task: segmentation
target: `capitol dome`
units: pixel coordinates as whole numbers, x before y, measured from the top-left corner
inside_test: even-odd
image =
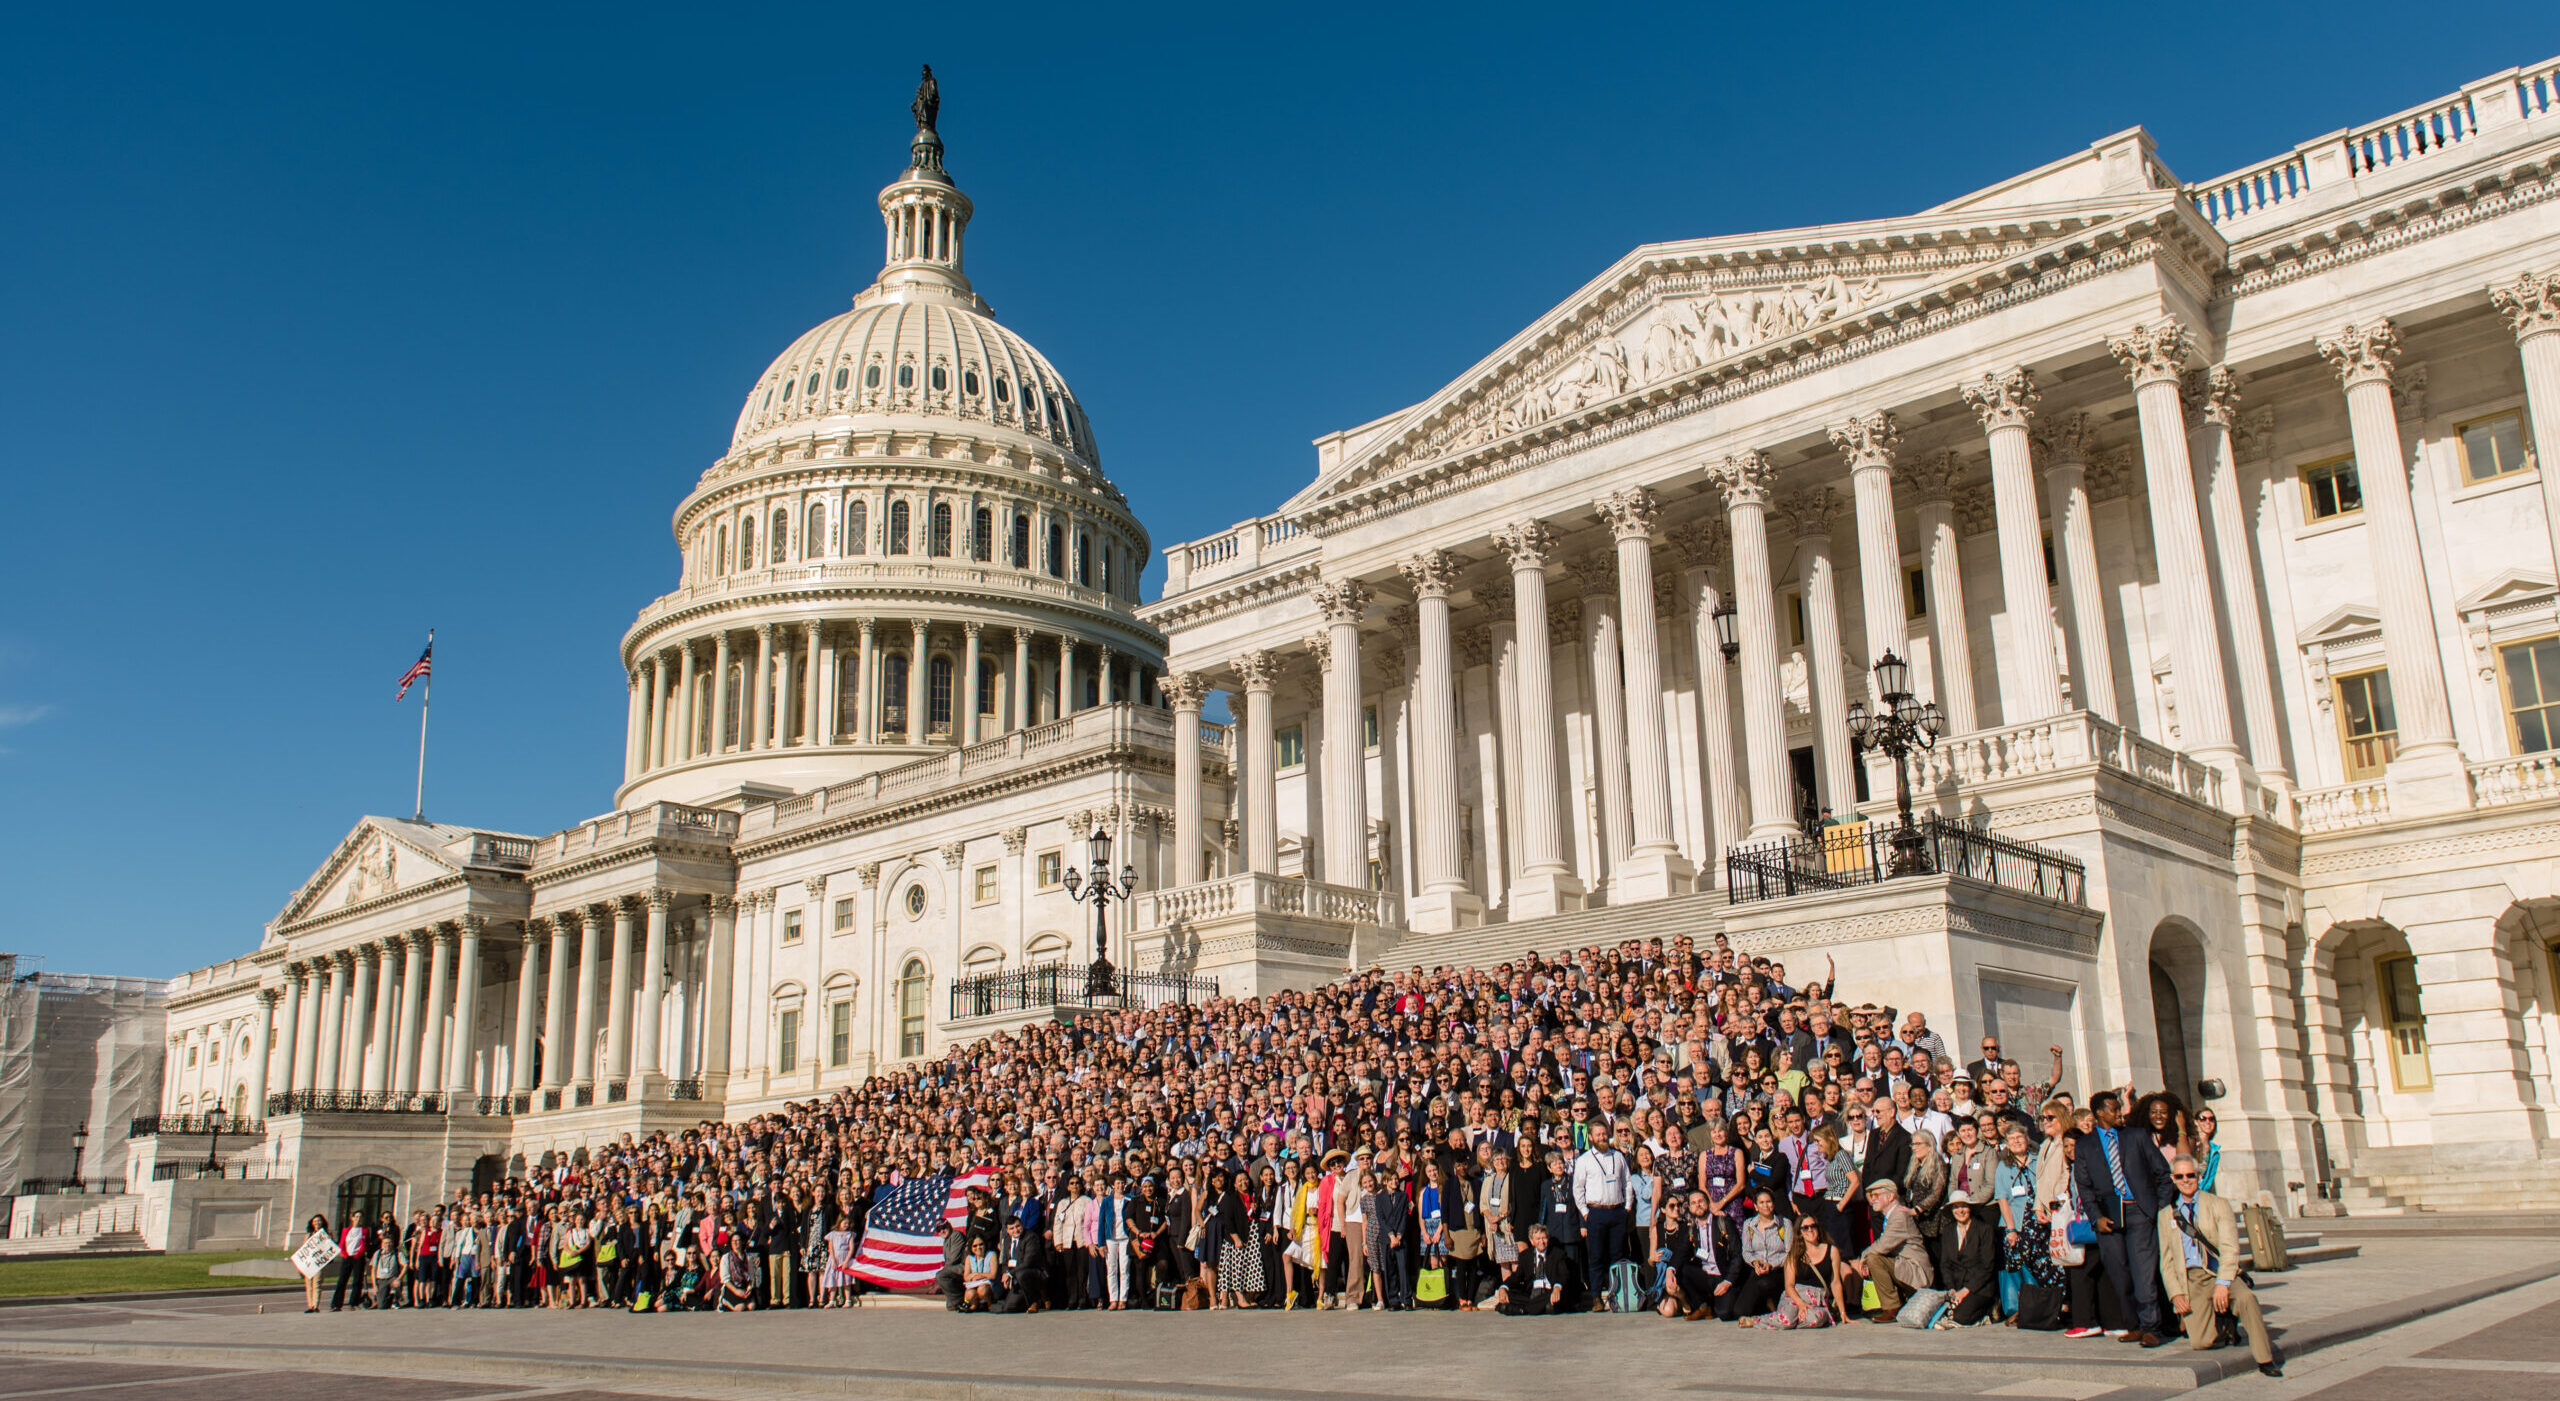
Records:
[[[795,339],[755,382],[738,416],[729,449],[704,471],[673,517],[682,562],[679,586],[644,608],[622,642],[632,686],[622,801],[744,806],[845,782],[1108,704],[1156,705],[1165,638],[1135,615],[1152,544],[1120,491],[1101,474],[1092,429],[1069,386],[1039,350],[997,322],[962,270],[971,203],[944,169],[937,92],[927,75],[906,167],[878,196],[885,238],[883,269],[846,309]]]

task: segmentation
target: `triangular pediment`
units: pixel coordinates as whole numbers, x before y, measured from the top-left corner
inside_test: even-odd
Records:
[[[354,905],[364,904],[460,871],[462,867],[443,850],[457,835],[468,830],[369,815],[359,821],[279,915],[274,925],[281,927]]]
[[[1880,329],[1930,319],[1994,286],[2030,278],[2100,242],[2120,241],[2177,214],[2175,190],[2147,189],[2031,207],[1941,209],[1897,219],[1683,241],[1639,247],[1426,401],[1320,443],[1319,477],[1282,507],[1283,514],[1321,510],[1403,477],[1446,470],[1674,398]]]
[[[2307,647],[2336,644],[2365,638],[2378,632],[2381,624],[2377,605],[2365,602],[2352,602],[2333,609],[2299,634],[2300,645]]]
[[[2462,597],[2457,604],[2457,612],[2466,615],[2552,599],[2556,591],[2554,578],[2550,574],[2518,569],[2508,571]]]

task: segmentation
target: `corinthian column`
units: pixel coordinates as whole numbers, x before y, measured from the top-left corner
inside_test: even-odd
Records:
[[[431,930],[413,929],[394,941],[404,949],[399,1013],[393,1041],[395,1048],[393,1074],[389,1090],[404,1097],[418,1093],[417,1060],[425,993],[425,964]]]
[[[660,887],[647,892],[647,926],[641,966],[636,1056],[633,1067],[634,1075],[644,1086],[662,1074],[662,1029],[664,1014],[664,971],[673,892]]]
[[[2536,273],[2490,290],[2493,306],[2507,318],[2516,337],[2524,376],[2528,414],[2536,459],[2540,466],[2540,491],[2555,562],[2560,562],[2560,275]]]
[[[821,666],[826,657],[823,622],[813,619],[806,623],[806,635],[809,657],[805,670],[803,706],[806,734],[802,744],[815,749],[827,744],[832,728],[826,721],[832,697],[822,685],[822,671],[828,681],[832,679],[832,666]]]
[[[2003,687],[2003,723],[2018,724],[2059,714],[2062,708],[2059,674],[2052,644],[2052,619],[2028,430],[2032,407],[2041,396],[2028,369],[2016,367],[2003,372],[1989,372],[1961,387],[1965,402],[1978,414],[1990,445],[1998,544],[2001,552],[2004,609],[2015,657],[2003,674],[2015,691]]]
[[[644,756],[647,734],[646,728],[647,716],[646,706],[641,691],[641,678],[638,669],[628,672],[628,686],[625,782],[636,779],[645,768]]]
[[[1633,830],[1632,851],[1616,875],[1616,894],[1621,901],[1659,899],[1691,890],[1696,869],[1680,852],[1673,832],[1667,732],[1663,708],[1659,630],[1655,604],[1651,537],[1659,516],[1659,498],[1642,487],[1618,491],[1599,503],[1616,542],[1618,598],[1623,637],[1627,770]]]
[[[1202,795],[1201,712],[1210,687],[1205,677],[1184,673],[1168,673],[1162,685],[1172,707],[1174,750],[1174,886],[1188,886],[1202,881]]]
[[[608,1058],[605,1080],[628,1080],[632,1039],[632,977],[631,960],[635,900],[631,896],[612,901],[612,945],[609,956],[609,988],[606,1015]]]
[[[707,952],[708,968],[704,1025],[704,1069],[707,1076],[724,1077],[731,1069],[731,1030],[734,975],[736,899],[725,894],[710,897],[710,942]]]
[[[445,1030],[450,994],[448,967],[458,938],[450,926],[441,926],[428,933],[426,995],[419,1062],[419,1093],[426,1096],[441,1093],[446,1087],[445,1074],[448,1052]]]
[[[1846,717],[1852,685],[1846,680],[1831,532],[1842,505],[1834,489],[1826,486],[1793,493],[1782,506],[1796,521],[1798,578],[1802,586],[1806,623],[1807,672],[1812,694],[1818,776],[1823,804],[1844,817],[1855,810],[1855,778]]]
[[[676,756],[679,763],[697,757],[700,727],[697,706],[695,647],[689,639],[679,645],[680,654],[678,692],[680,700],[676,707],[681,729],[676,746]]]
[[[521,1096],[534,1088],[533,1070],[540,987],[536,980],[542,942],[549,920],[528,920],[523,926],[518,967],[514,1036],[511,1048],[508,1091]]]
[[[772,694],[768,683],[774,663],[776,625],[767,623],[756,626],[758,644],[754,669],[748,684],[747,706],[751,720],[750,733],[742,738],[741,750],[759,750],[771,747]]]
[[[291,1087],[300,1093],[318,1090],[321,1035],[323,1028],[327,967],[325,960],[314,960],[297,966],[298,1015],[299,1031]]]
[[[1331,660],[1324,677],[1324,750],[1325,882],[1357,888],[1368,887],[1365,737],[1363,719],[1359,624],[1370,602],[1370,592],[1353,579],[1318,583],[1312,594],[1326,625]]]
[[[1892,485],[1894,458],[1901,436],[1893,413],[1879,411],[1853,418],[1847,425],[1829,430],[1828,436],[1850,467],[1858,540],[1858,554],[1864,631],[1868,664],[1888,652],[1908,661],[1907,619]]]
[[[361,1092],[373,1092],[376,1086],[369,1052],[373,1044],[369,1036],[376,1000],[377,979],[382,969],[382,952],[370,943],[353,949],[355,964],[355,988],[350,1004],[345,1033],[348,1051],[341,1084]]]
[[[2194,460],[2207,473],[2203,496],[2209,519],[2212,553],[2220,586],[2219,621],[2228,628],[2245,726],[2247,755],[2261,780],[2285,778],[2269,651],[2257,601],[2261,592],[2240,491],[2236,431],[2240,399],[2237,374],[2220,365],[2185,376],[2181,394],[2192,416],[2190,441]]]
[[[308,993],[308,979],[302,964],[294,963],[285,966],[282,990],[284,998],[282,1023],[276,1053],[281,1081],[279,1088],[288,1094],[308,1087],[303,1083],[299,1060],[301,1048],[309,1040],[301,1034]]]
[[[1554,532],[1541,521],[1529,520],[1512,524],[1496,536],[1512,570],[1517,639],[1515,702],[1519,719],[1521,874],[1512,887],[1510,918],[1515,921],[1538,918],[1580,908],[1583,892],[1563,854],[1561,819],[1562,795],[1557,759],[1545,568],[1557,545]]]
[[[1407,914],[1414,929],[1446,930],[1477,922],[1482,908],[1465,883],[1459,852],[1459,807],[1456,755],[1456,702],[1449,601],[1459,573],[1458,561],[1446,551],[1433,549],[1412,556],[1400,567],[1416,599],[1417,659],[1413,705],[1413,752],[1415,775],[1409,800],[1418,847],[1419,892]]]
[[[964,623],[965,646],[962,672],[953,688],[959,743],[974,744],[981,739],[978,697],[978,679],[981,663],[981,637],[983,624],[975,619]]]
[[[1632,848],[1632,811],[1628,785],[1625,688],[1616,602],[1616,564],[1613,556],[1590,555],[1574,559],[1567,568],[1581,588],[1581,615],[1586,624],[1583,641],[1587,649],[1590,705],[1595,740],[1590,769],[1599,788],[1601,831],[1595,841],[1594,863],[1584,872],[1595,889],[1614,890],[1613,881]]]
[[[1959,547],[1960,536],[1953,503],[1954,482],[1962,470],[1962,455],[1949,450],[1905,465],[1900,474],[1918,496],[1917,525],[1922,538],[1929,592],[1928,610],[1933,623],[1931,664],[1927,672],[1931,688],[1945,715],[1949,734],[1964,734],[1979,728],[1972,681],[1972,669]]]
[[[930,661],[929,649],[930,639],[927,619],[913,619],[909,669],[907,679],[907,743],[918,746],[926,742],[930,732],[927,704],[926,683]]]
[[[594,1052],[598,992],[596,986],[607,916],[600,905],[579,912],[583,929],[577,975],[574,1028],[565,1063],[573,1087],[591,1087],[597,1077]]]
[[[2396,754],[2385,773],[2393,816],[2455,810],[2469,804],[2468,782],[2451,730],[2449,706],[2417,540],[2404,446],[2391,391],[2393,366],[2400,349],[2396,327],[2378,318],[2317,338],[2316,349],[2338,374],[2346,394],[2358,479],[2363,495],[2365,527],[2398,733]]]
[[[2087,414],[2073,413],[2042,425],[2037,438],[2043,450],[2045,495],[2054,519],[2061,566],[2057,571],[2074,691],[2080,708],[2112,723],[2117,719],[2116,686],[2103,608],[2103,589],[2097,563],[2086,478],[2093,434]]]
[[[645,676],[648,693],[646,714],[647,718],[646,736],[642,746],[644,770],[653,771],[666,763],[663,751],[666,731],[660,660],[653,652],[642,664],[641,671]]]
[[[2109,349],[2132,380],[2141,428],[2155,551],[2169,620],[2172,663],[2177,675],[2179,724],[2182,748],[2231,775],[2233,798],[2237,798],[2242,765],[2231,727],[2227,678],[2222,665],[2221,632],[2213,605],[2178,381],[2192,349],[2192,334],[2178,322],[2143,324],[2109,341]]]
[[[715,755],[728,752],[728,732],[730,677],[732,665],[729,633],[724,629],[715,637],[709,751]]]
[[[279,992],[274,986],[264,986],[256,992],[258,1007],[250,1070],[248,1115],[257,1118],[266,1118],[270,1078],[270,1066]]]
[[[378,966],[372,1011],[371,1055],[365,1065],[362,1088],[366,1094],[382,1094],[388,1090],[395,1059],[395,1004],[393,980],[393,959],[406,941],[394,936],[367,951]]]
[[[322,1093],[332,1093],[339,1089],[344,1044],[342,1036],[352,971],[352,955],[342,950],[330,956],[323,964],[329,979],[321,1001],[321,1017],[315,1059],[314,1089]]]
[[[451,1093],[456,1097],[478,1093],[475,1069],[479,993],[482,981],[482,941],[486,922],[482,916],[466,915],[460,920],[453,1019],[448,1055],[452,1066],[446,1082]]]
[[[1746,761],[1752,820],[1749,836],[1754,842],[1793,835],[1795,827],[1787,797],[1789,774],[1785,742],[1773,581],[1767,544],[1766,512],[1776,473],[1764,453],[1751,451],[1731,455],[1709,469],[1709,477],[1726,498],[1734,574],[1743,701]]]
[[[541,1087],[555,1091],[568,1083],[572,1073],[569,971],[573,956],[571,945],[582,923],[582,912],[574,908],[556,912],[549,920],[550,942],[547,961],[544,1009]]]
[[[1271,652],[1256,650],[1236,659],[1232,664],[1244,687],[1244,732],[1236,759],[1236,781],[1243,787],[1244,837],[1247,870],[1260,875],[1277,875],[1278,861],[1276,742],[1272,692],[1281,667]]]
[[[1012,717],[1011,730],[1027,729],[1032,723],[1034,693],[1031,685],[1030,634],[1028,629],[1017,627],[1013,629],[1014,647],[1014,661],[1007,688]]]
[[[1707,520],[1672,529],[1668,536],[1684,557],[1692,600],[1692,645],[1695,655],[1704,767],[1703,784],[1708,811],[1710,848],[1703,863],[1715,884],[1723,884],[1723,853],[1743,835],[1741,797],[1733,739],[1730,695],[1734,667],[1724,655],[1714,621],[1727,596],[1715,579],[1715,567],[1722,562],[1722,533]]]

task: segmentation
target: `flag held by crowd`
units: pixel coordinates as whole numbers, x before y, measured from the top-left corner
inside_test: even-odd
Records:
[[[992,1183],[992,1169],[981,1165],[958,1175],[942,1172],[911,1178],[880,1190],[874,1202],[851,1274],[869,1286],[895,1291],[929,1291],[943,1263],[943,1228],[959,1229],[967,1218],[967,1191]]]

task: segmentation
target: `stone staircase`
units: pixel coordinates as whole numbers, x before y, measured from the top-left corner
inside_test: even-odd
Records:
[[[1544,956],[1590,946],[1612,946],[1624,940],[1662,938],[1666,944],[1681,934],[1705,942],[1720,929],[1729,900],[1721,890],[1615,907],[1601,907],[1517,923],[1495,923],[1439,933],[1407,933],[1373,960],[1375,966],[1391,971],[1447,966],[1489,968],[1534,949]]]
[[[2285,1231],[2286,1247],[2289,1264],[2295,1267],[2358,1256],[2361,1244],[2342,1242],[2324,1242],[2322,1232],[2301,1230],[2294,1222],[2287,1222]],[[2247,1249],[2244,1236],[2243,1251]]]
[[[0,1238],[0,1257],[13,1257],[140,1252],[148,1249],[141,1232],[143,1203],[140,1197],[119,1196],[99,1199],[98,1203],[67,1215],[40,1230],[23,1237]]]
[[[2517,1211],[2560,1211],[2560,1146],[2546,1144],[2537,1158],[2462,1170],[2434,1168],[2424,1156],[2388,1149],[2368,1149],[2358,1157],[2355,1170],[2342,1175],[2339,1203],[2347,1216],[2401,1215],[2428,1212]]]

